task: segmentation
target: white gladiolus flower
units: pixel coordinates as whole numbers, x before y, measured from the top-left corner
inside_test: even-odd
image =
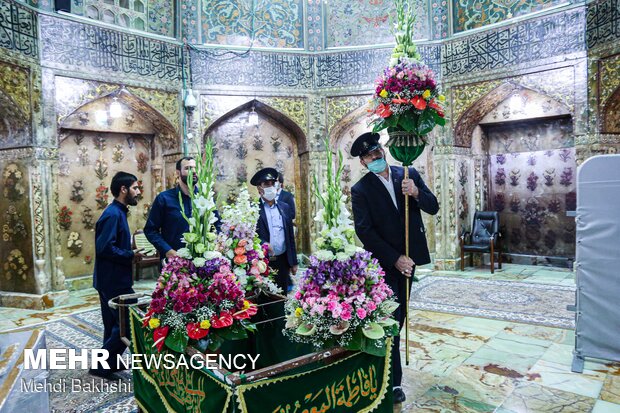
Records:
[[[331,251],[327,250],[319,250],[316,254],[317,259],[324,261],[332,260],[334,259],[334,255]]]
[[[201,195],[198,198],[194,199],[194,204],[195,206],[198,210],[199,216],[202,217],[209,208],[209,203],[207,199]]]
[[[354,255],[356,253],[357,249],[357,247],[356,246],[352,244],[347,244],[349,245],[345,245],[344,252],[346,254],[350,256]]]
[[[206,261],[206,259],[201,257],[197,257],[192,260],[193,264],[197,267],[202,267],[205,265]]]
[[[246,273],[245,269],[238,267],[233,270],[233,271],[235,275],[239,278],[246,275]]]
[[[190,250],[187,248],[182,248],[178,250],[177,249],[176,255],[182,258],[189,259],[193,258],[192,257]]]
[[[216,251],[206,251],[203,255],[206,260],[211,260],[213,259],[222,257],[222,255],[220,252]]]
[[[343,252],[339,252],[337,253],[336,254],[336,259],[339,261],[345,261],[349,259],[350,257],[349,255]]]

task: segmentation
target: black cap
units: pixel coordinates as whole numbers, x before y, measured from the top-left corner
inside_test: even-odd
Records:
[[[366,132],[358,137],[354,142],[351,148],[351,157],[361,157],[381,147],[381,145],[379,142],[380,135],[376,133]]]
[[[256,186],[260,185],[262,182],[269,181],[276,181],[278,178],[278,171],[273,168],[264,168],[255,173],[255,174],[250,181],[251,185]]]

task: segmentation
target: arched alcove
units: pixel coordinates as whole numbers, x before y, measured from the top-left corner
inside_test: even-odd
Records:
[[[0,137],[0,148],[6,148],[22,146],[26,144],[25,140],[30,140],[30,113],[24,113],[9,95],[0,90]]]
[[[248,183],[255,172],[265,167],[273,167],[284,174],[284,188],[295,194],[297,214],[296,218],[298,250],[306,252],[309,245],[308,226],[310,221],[308,200],[304,194],[308,193],[308,184],[309,180],[304,171],[308,171],[308,148],[306,136],[298,125],[287,116],[268,105],[257,100],[251,100],[226,113],[214,121],[205,132],[203,139],[213,139],[215,151],[215,164],[218,172],[216,189],[222,201],[231,201],[236,195],[241,185],[247,184],[251,193],[258,197],[257,190]]]
[[[455,129],[455,145],[471,148],[472,157],[463,160],[465,170],[469,167],[477,168],[479,174],[473,178],[483,183],[464,185],[462,190],[480,196],[475,208],[469,209],[470,214],[474,209],[497,210],[500,214],[503,250],[513,262],[530,263],[546,260],[558,265],[569,265],[574,258],[575,244],[575,229],[574,220],[566,216],[566,212],[575,209],[575,184],[576,168],[572,111],[567,105],[547,95],[514,83],[505,83],[472,104],[459,119]],[[471,216],[465,213],[461,217],[463,225],[470,225]],[[465,195],[465,202],[472,202],[471,197]]]
[[[604,104],[602,112],[601,133],[614,134],[620,134],[620,87],[618,87]]]
[[[173,126],[157,111],[127,90],[121,88],[111,93],[85,103],[64,118],[59,126],[59,158],[57,168],[56,190],[58,195],[58,211],[54,221],[58,223],[61,253],[65,275],[71,277],[92,273],[94,257],[94,225],[102,211],[114,199],[109,189],[111,180],[115,173],[121,171],[132,173],[138,177],[142,194],[137,206],[130,208],[128,219],[131,232],[143,228],[152,200],[163,188],[163,155],[166,150],[175,147],[177,139]]]

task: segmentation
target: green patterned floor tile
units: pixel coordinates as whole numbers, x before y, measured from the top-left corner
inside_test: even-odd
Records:
[[[595,399],[555,389],[547,388],[534,383],[520,383],[511,395],[499,406],[506,411],[517,413],[581,413],[590,412],[594,405]]]
[[[452,325],[453,327],[458,330],[467,332],[481,336],[488,337],[492,337],[502,331],[512,323],[506,321],[469,317],[463,317]]]
[[[601,400],[597,400],[595,404],[594,408],[591,413],[620,413],[620,405],[618,404],[608,402]]]
[[[459,397],[457,390],[440,384],[433,387],[421,397],[412,403],[410,412],[422,413],[423,412],[437,412],[446,413],[450,412],[459,413],[495,413],[497,406],[490,405],[482,402],[468,399],[463,397]]]
[[[513,392],[516,381],[508,377],[488,372],[479,367],[469,366],[460,366],[451,372],[451,374],[443,379],[440,384],[450,388],[457,392],[458,396],[466,399],[479,401],[487,404],[496,406],[502,403],[509,394]]]
[[[618,375],[620,372],[620,368],[616,367],[610,369],[610,373],[606,377],[599,397],[603,400],[609,402],[613,403],[620,404],[620,375]]]
[[[567,335],[571,334],[574,341],[574,332],[571,330],[541,326],[522,324],[513,323],[504,328],[504,332],[510,333],[522,336],[535,338],[549,342],[563,343],[566,339]]]
[[[488,347],[478,351],[466,360],[464,364],[469,365],[478,366],[490,371],[504,374],[509,377],[521,377],[526,376],[528,372],[538,361],[538,357],[531,357],[516,355],[509,352],[496,350]]]
[[[593,398],[598,398],[602,388],[605,377],[605,373],[600,373],[586,370],[582,373],[572,373],[569,366],[541,360],[536,363],[529,371],[530,376],[536,376],[536,382],[544,386]]]

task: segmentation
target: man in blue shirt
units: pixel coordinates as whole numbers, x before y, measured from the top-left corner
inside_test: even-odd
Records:
[[[134,293],[133,289],[132,268],[133,259],[141,253],[137,250],[132,250],[131,235],[127,220],[128,205],[137,206],[137,197],[140,193],[137,176],[124,172],[119,172],[113,177],[110,187],[114,200],[103,212],[96,224],[95,231],[95,246],[96,252],[93,279],[93,285],[99,294],[104,329],[103,348],[109,352],[108,362],[110,369],[102,367],[90,370],[91,374],[101,377],[108,377],[113,373],[121,369],[117,361],[117,357],[123,354],[126,348],[120,337],[120,321],[118,311],[112,309],[107,305],[110,300],[121,295]],[[129,320],[126,316],[125,325],[129,325]]]
[[[191,205],[190,190],[188,186],[188,177],[191,172],[193,176],[192,182],[197,183],[197,176],[195,171],[196,165],[195,159],[191,157],[183,157],[176,164],[176,173],[178,180],[178,185],[174,188],[161,192],[154,200],[146,223],[144,228],[144,232],[147,238],[157,249],[162,259],[175,256],[177,251],[185,245],[182,241],[183,234],[189,231],[189,225],[182,215],[179,200],[179,192],[183,202],[183,209],[187,217],[191,217],[192,210]],[[219,232],[219,214],[215,210],[218,221],[215,225]]]
[[[289,273],[296,274],[298,267],[297,257],[291,212],[287,204],[283,203],[277,203],[275,199],[277,192],[275,185],[279,173],[274,168],[264,168],[256,173],[249,182],[256,187],[261,197],[260,213],[257,225],[257,233],[262,243],[269,243],[270,266],[277,271],[275,278],[276,284],[286,293],[288,291]]]
[[[192,182],[196,183],[197,177],[195,172],[196,164],[195,158],[189,157],[182,157],[176,164],[176,174],[178,181],[178,185],[174,188],[164,191],[157,195],[151,207],[147,221],[144,228],[144,232],[147,238],[156,248],[159,252],[161,258],[169,258],[175,256],[177,250],[183,247],[182,239],[183,233],[188,232],[189,225],[182,215],[179,200],[179,192],[181,195],[185,214],[189,217],[191,216],[191,200],[188,185],[188,177],[190,173],[194,174]]]

